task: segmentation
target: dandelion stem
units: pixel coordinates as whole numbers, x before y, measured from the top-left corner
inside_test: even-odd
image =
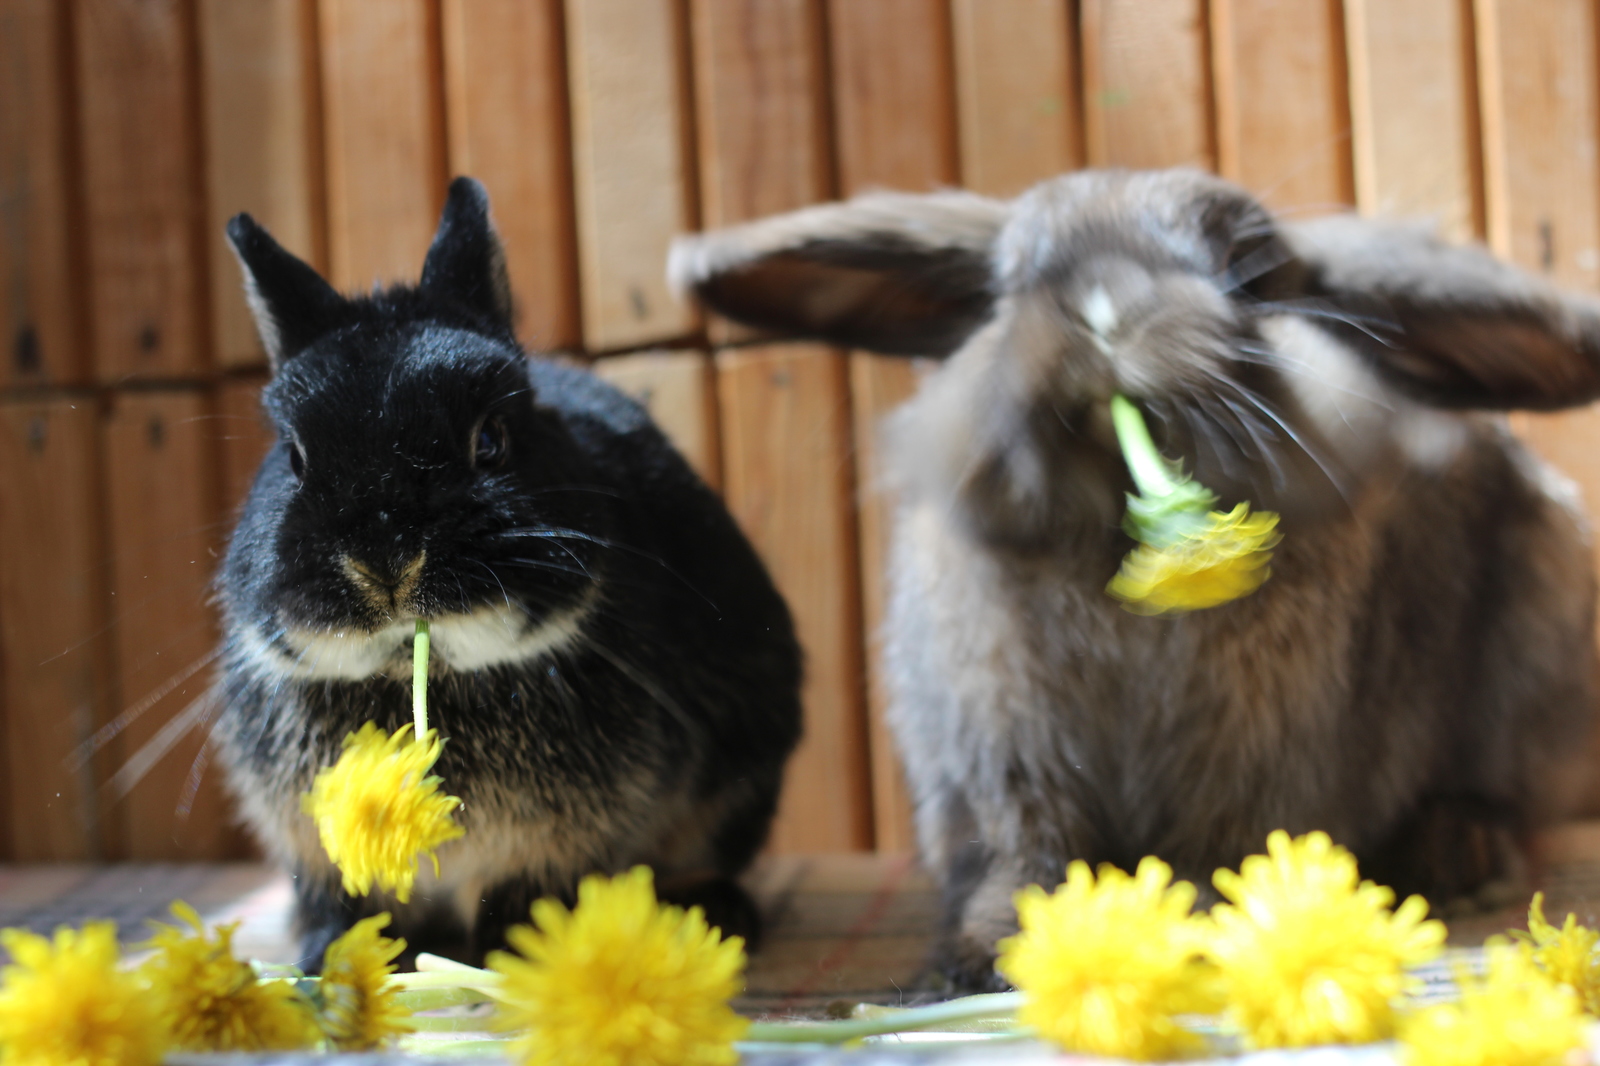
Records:
[[[1112,396],[1110,406],[1113,423],[1128,468],[1141,494],[1149,499],[1170,495],[1178,486],[1170,467],[1155,446],[1141,412],[1129,399],[1119,393]]]
[[[428,729],[427,708],[427,684],[430,643],[430,629],[427,619],[418,618],[416,622],[414,641],[413,680],[414,740],[421,742]]]
[[[841,1043],[869,1036],[933,1029],[946,1024],[1013,1015],[1023,1002],[1022,993],[999,993],[970,996],[941,1003],[907,1009],[883,1016],[827,1022],[752,1023],[743,1037],[743,1043]]]
[[[455,985],[443,987],[410,987],[394,994],[394,1002],[414,1012],[433,1010],[448,1007],[474,1004],[493,1001],[487,993],[472,988]]]

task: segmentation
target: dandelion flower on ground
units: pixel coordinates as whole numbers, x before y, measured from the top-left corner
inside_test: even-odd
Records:
[[[1596,949],[1600,933],[1578,924],[1576,914],[1569,913],[1562,927],[1557,929],[1546,920],[1543,910],[1543,893],[1536,893],[1531,903],[1527,931],[1513,930],[1511,936],[1524,944],[1535,963],[1556,982],[1571,987],[1579,998],[1582,1006],[1589,1014],[1600,1014],[1600,953]]]
[[[401,903],[409,901],[419,855],[427,855],[437,865],[434,849],[464,833],[451,817],[462,801],[439,790],[441,779],[428,774],[443,748],[436,731],[430,730],[417,742],[409,742],[410,724],[387,736],[370,721],[344,739],[344,750],[336,764],[317,773],[311,791],[302,798],[303,809],[315,819],[324,849],[341,872],[345,892],[366,896],[375,886],[392,892]]]
[[[1461,1001],[1426,1008],[1401,1022],[1402,1060],[1407,1066],[1561,1066],[1572,1061],[1572,1052],[1584,1046],[1586,1032],[1577,994],[1569,987],[1555,982],[1535,964],[1529,953],[1503,943],[1488,945],[1488,974],[1481,979],[1464,970],[1457,977]]]
[[[1211,510],[1193,532],[1162,548],[1143,543],[1128,555],[1106,589],[1134,613],[1157,614],[1215,607],[1253,592],[1270,577],[1270,549],[1281,539],[1276,530],[1278,516],[1270,512],[1249,513],[1248,505],[1242,503],[1226,514]]]
[[[488,964],[506,977],[496,1027],[527,1032],[513,1043],[512,1052],[524,1066],[730,1066],[739,1059],[732,1046],[749,1024],[727,1005],[740,988],[745,959],[741,937],[724,939],[707,924],[699,907],[686,911],[657,903],[650,869],[639,867],[616,877],[590,876],[580,883],[578,905],[570,911],[556,901],[542,900],[532,906],[533,927],[515,926],[507,937],[519,954],[492,952]]]
[[[398,986],[389,985],[389,976],[396,970],[392,960],[405,948],[405,940],[386,938],[378,932],[389,924],[390,916],[386,913],[361,920],[329,945],[325,952],[320,983],[321,1008],[317,1017],[323,1030],[338,1051],[358,1051],[378,1048],[391,1038],[414,1030],[407,1022],[411,1012],[397,1002]]]
[[[15,960],[0,972],[0,1048],[7,1066],[156,1066],[166,1049],[166,1034],[156,1011],[134,974],[119,970],[116,928],[112,922],[88,922],[81,930],[59,927],[52,940],[17,928],[0,931],[0,942]]]
[[[1175,1015],[1215,1009],[1211,976],[1202,954],[1206,922],[1189,914],[1197,892],[1187,881],[1171,885],[1171,868],[1153,856],[1143,859],[1134,878],[1109,864],[1100,867],[1098,880],[1082,860],[1069,865],[1066,882],[1049,895],[1036,885],[1019,892],[1016,901],[1021,933],[1000,942],[997,969],[1027,996],[1018,1018],[1067,1050],[1143,1060],[1173,1057],[1202,1047],[1200,1038],[1177,1025]]]
[[[1268,836],[1268,855],[1246,857],[1238,873],[1219,869],[1213,881],[1228,903],[1218,904],[1211,914],[1216,927],[1209,951],[1219,968],[1227,992],[1229,1012],[1251,1046],[1261,1048],[1368,1042],[1387,1038],[1394,1028],[1391,1001],[1405,986],[1404,968],[1437,956],[1446,934],[1441,922],[1425,919],[1427,904],[1414,895],[1392,912],[1393,890],[1359,881],[1354,857],[1319,831],[1291,840],[1281,829]]]
[[[231,940],[238,923],[214,927],[215,938],[207,937],[199,914],[186,903],[174,902],[171,912],[193,932],[160,924],[148,945],[158,952],[139,966],[138,975],[148,984],[176,1050],[201,1052],[294,1050],[310,1047],[322,1039],[309,1003],[290,982],[260,981],[251,966],[232,955]]]

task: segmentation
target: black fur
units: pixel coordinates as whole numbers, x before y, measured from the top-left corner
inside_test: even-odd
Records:
[[[696,477],[638,405],[585,371],[525,357],[513,338],[502,261],[480,186],[458,178],[419,285],[329,302],[325,283],[243,215],[229,225],[278,364],[263,403],[282,436],[260,469],[218,579],[226,626],[218,740],[246,817],[273,855],[294,871],[304,962],[314,967],[326,942],[362,915],[388,909],[416,948],[469,937],[469,954],[480,958],[540,895],[571,899],[581,875],[650,863],[661,882],[717,883],[710,921],[752,935],[753,907],[733,881],[765,839],[787,756],[798,739],[800,662],[788,612],[757,557],[715,495]],[[448,741],[435,771],[463,802],[464,839],[440,850],[441,880],[420,879],[410,904],[347,898],[298,802],[318,768],[334,762],[343,736],[370,720],[390,731],[409,721],[410,624],[419,614],[433,623],[430,720]],[[517,642],[558,623],[564,636],[523,657]]]

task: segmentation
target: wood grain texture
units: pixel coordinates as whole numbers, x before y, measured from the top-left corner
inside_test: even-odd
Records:
[[[828,17],[839,190],[846,196],[873,187],[920,191],[958,182],[960,173],[954,114],[950,15],[944,0],[829,0]]]
[[[769,847],[778,852],[827,852],[871,849],[872,839],[867,732],[863,703],[862,664],[849,408],[846,398],[844,357],[811,345],[773,346],[718,353],[717,364],[724,453],[724,496],[732,512],[761,555],[791,609],[806,657],[805,736],[789,765]]]
[[[1210,0],[1218,165],[1221,174],[1244,185],[1274,209],[1300,215],[1327,212],[1353,203],[1343,20],[1338,0]]]
[[[702,223],[707,228],[725,226],[829,199],[832,190],[820,0],[691,0],[691,16],[694,44],[698,147]]]
[[[214,442],[220,463],[221,511],[224,532],[230,531],[263,457],[276,442],[277,436],[261,408],[261,391],[266,383],[266,378],[253,376],[226,380],[218,387],[216,397],[216,414],[210,435]]]
[[[1188,165],[1214,170],[1216,159],[1211,117],[1210,65],[1205,0],[1080,0],[1084,79],[1086,147],[1090,165],[1147,168]]]
[[[584,339],[590,351],[635,347],[688,334],[697,327],[695,310],[668,293],[663,269],[671,237],[695,228],[693,161],[690,146],[685,12],[678,0],[566,0],[566,11]]]
[[[987,195],[1012,196],[1041,180],[1083,165],[1082,109],[1078,89],[1076,33],[1068,0],[951,0],[962,185]]]
[[[856,458],[857,499],[862,581],[862,627],[868,653],[867,691],[875,847],[881,852],[910,852],[915,850],[912,810],[895,741],[885,719],[888,695],[881,665],[882,635],[886,606],[886,555],[894,502],[884,481],[879,444],[882,417],[914,394],[919,374],[918,364],[911,360],[873,357],[862,353],[851,353],[850,372]]]
[[[243,295],[242,278],[224,232],[227,219],[246,210],[287,249],[323,270],[327,269],[322,211],[322,163],[314,0],[198,0],[208,211],[205,236],[209,250],[212,337],[217,362],[225,368],[265,364],[265,356]]]
[[[715,371],[710,356],[701,351],[655,351],[608,357],[595,361],[592,371],[645,406],[653,420],[704,481],[714,489],[721,488],[722,478]]]
[[[1441,232],[1460,241],[1482,235],[1482,208],[1471,0],[1345,0],[1345,13],[1350,75],[1350,96],[1356,202],[1364,214],[1395,216],[1428,216],[1436,220]]]
[[[1592,5],[1573,2],[1546,3],[1535,0],[1478,0],[1476,5],[1488,237],[1494,251],[1566,285],[1590,289],[1600,286],[1600,103],[1595,60],[1596,14]]]
[[[561,0],[445,0],[442,10],[450,173],[471,175],[484,183],[490,195],[495,222],[502,238],[518,315],[518,334],[529,347],[544,350],[572,349],[581,345],[566,74]]]
[[[203,665],[218,639],[206,596],[220,546],[215,468],[216,428],[206,396],[198,390],[115,393],[104,434],[108,518],[113,535],[111,563],[112,629],[118,676],[119,713],[151,703],[117,738],[111,782],[144,759],[162,753],[132,790],[111,809],[108,829],[113,857],[135,860],[222,859],[238,855],[242,838],[231,822],[215,766],[203,775],[191,800],[190,777],[203,767],[202,740],[206,732],[197,715],[212,675]],[[174,737],[163,728],[188,716],[193,726]]]
[[[0,385],[77,384],[89,378],[90,366],[80,312],[81,289],[75,286],[76,191],[74,108],[75,93],[71,81],[70,6],[54,0],[0,0]]]
[[[79,99],[94,361],[98,379],[110,383],[134,376],[179,377],[200,373],[208,364],[204,316],[203,199],[199,164],[193,10],[184,0],[75,0],[73,9]]]
[[[90,397],[0,403],[0,679],[4,713],[3,747],[7,756],[0,808],[8,808],[8,860],[26,862],[89,860],[103,856],[93,762],[75,769],[66,760],[104,722],[108,680],[104,546],[99,494],[98,408]]]
[[[319,0],[330,279],[341,288],[364,291],[377,282],[416,281],[442,207],[446,180],[438,17],[434,0],[385,0],[380,5],[351,0]]]

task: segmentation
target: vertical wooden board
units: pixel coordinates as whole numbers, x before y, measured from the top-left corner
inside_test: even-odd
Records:
[[[871,186],[918,191],[957,183],[959,171],[954,112],[950,17],[944,0],[831,0],[828,7],[837,162],[841,191],[848,196]]]
[[[702,222],[708,228],[725,226],[825,200],[831,195],[831,161],[829,152],[820,0],[691,0]]]
[[[380,5],[349,0],[319,0],[323,112],[330,277],[337,286],[365,291],[376,282],[415,281],[443,205],[446,171],[438,44],[438,12],[433,0],[385,0]]]
[[[95,367],[101,381],[117,381],[134,375],[168,377],[198,374],[207,365],[204,321],[203,195],[199,177],[191,5],[179,0],[76,0],[74,29],[81,122],[81,138]]]
[[[1216,164],[1211,117],[1211,89],[1205,0],[1080,0],[1087,152],[1090,165],[1147,168],[1187,165],[1213,169]]]
[[[108,682],[102,528],[99,495],[98,408],[93,398],[74,397],[0,403],[0,670],[6,714],[4,744],[8,759],[0,807],[10,807],[11,860],[30,862],[81,860],[102,858],[99,814],[92,763],[76,770],[67,760],[103,722]]]
[[[697,326],[694,310],[669,294],[663,273],[671,237],[695,228],[694,183],[688,133],[691,118],[687,102],[686,29],[679,0],[565,0],[584,338],[590,351],[632,347],[687,334]]]
[[[249,491],[262,458],[276,442],[277,437],[261,408],[260,398],[265,379],[250,377],[227,380],[218,387],[216,403],[217,413],[212,425],[210,446],[220,459],[221,511],[224,532],[230,531],[238,511]]]
[[[965,187],[987,195],[1012,196],[1041,180],[1083,165],[1081,108],[1075,34],[1069,0],[951,0],[958,113],[961,182]]]
[[[709,355],[698,351],[657,351],[609,357],[596,361],[590,369],[644,405],[656,424],[706,483],[716,490],[722,483],[715,373]]]
[[[724,495],[731,510],[760,553],[789,604],[806,657],[805,736],[790,763],[770,846],[778,852],[832,852],[870,849],[872,840],[866,723],[864,719],[849,409],[843,401],[846,370],[842,355],[815,345],[759,347],[718,353],[717,362],[724,456]]]
[[[1298,214],[1328,212],[1353,203],[1343,22],[1339,0],[1210,0],[1218,163],[1221,174],[1246,186],[1273,209]]]
[[[950,11],[937,0],[830,0],[829,23],[839,186],[848,195],[872,187],[923,190],[955,183],[959,173],[952,71]],[[875,643],[866,646],[866,675],[874,722],[870,736],[875,823],[889,830],[883,845],[897,851],[906,837],[904,797],[897,774],[885,774],[883,765],[898,766],[882,725],[882,673]],[[852,384],[851,408],[856,427],[872,426],[899,401],[898,389],[876,385],[895,381],[904,371],[903,360],[854,352],[850,355]],[[887,529],[881,514],[891,502],[876,496],[866,503],[858,548],[864,613],[880,610],[885,578],[882,567]],[[857,481],[871,486],[874,475],[857,440]]]
[[[190,778],[202,756],[204,699],[212,674],[204,665],[218,638],[206,599],[220,539],[217,521],[213,431],[206,398],[199,390],[117,393],[104,433],[109,526],[111,530],[112,624],[121,711],[155,700],[120,736],[107,786],[115,798],[119,777],[160,752],[160,757],[110,812],[120,838],[116,857],[135,860],[220,859],[236,855],[241,837],[231,821],[214,765],[206,771],[185,817]],[[188,731],[174,723],[192,721]]]
[[[883,852],[909,852],[915,850],[911,803],[903,778],[897,748],[886,722],[887,692],[881,665],[881,643],[886,603],[886,555],[893,502],[884,483],[879,444],[882,416],[914,394],[919,369],[912,360],[879,358],[853,352],[850,363],[856,453],[862,583],[862,618],[869,663],[867,696],[869,716],[873,815],[876,849]]]
[[[0,383],[20,385],[79,383],[87,378],[90,366],[77,306],[83,294],[73,272],[73,213],[76,207],[69,194],[78,179],[73,170],[72,89],[70,76],[69,7],[54,0],[0,0]]]
[[[547,350],[576,348],[580,340],[568,111],[561,0],[445,0],[443,11],[444,59],[451,173],[476,176],[489,190],[518,309],[518,333],[529,346]]]
[[[266,360],[243,296],[242,279],[223,230],[229,217],[246,210],[286,248],[322,269],[327,267],[322,247],[320,130],[317,85],[314,0],[199,0],[199,17],[205,135],[208,212],[206,239],[210,250],[212,339],[218,363],[228,367],[262,364]]]
[[[1363,213],[1393,216],[1431,215],[1444,235],[1463,241],[1481,233],[1481,198],[1477,170],[1478,140],[1470,0],[1345,0],[1356,202]]]
[[[1596,16],[1593,4],[1534,0],[1479,0],[1476,5],[1488,235],[1493,250],[1560,283],[1591,290],[1600,287],[1600,122],[1600,97],[1595,60]]]

